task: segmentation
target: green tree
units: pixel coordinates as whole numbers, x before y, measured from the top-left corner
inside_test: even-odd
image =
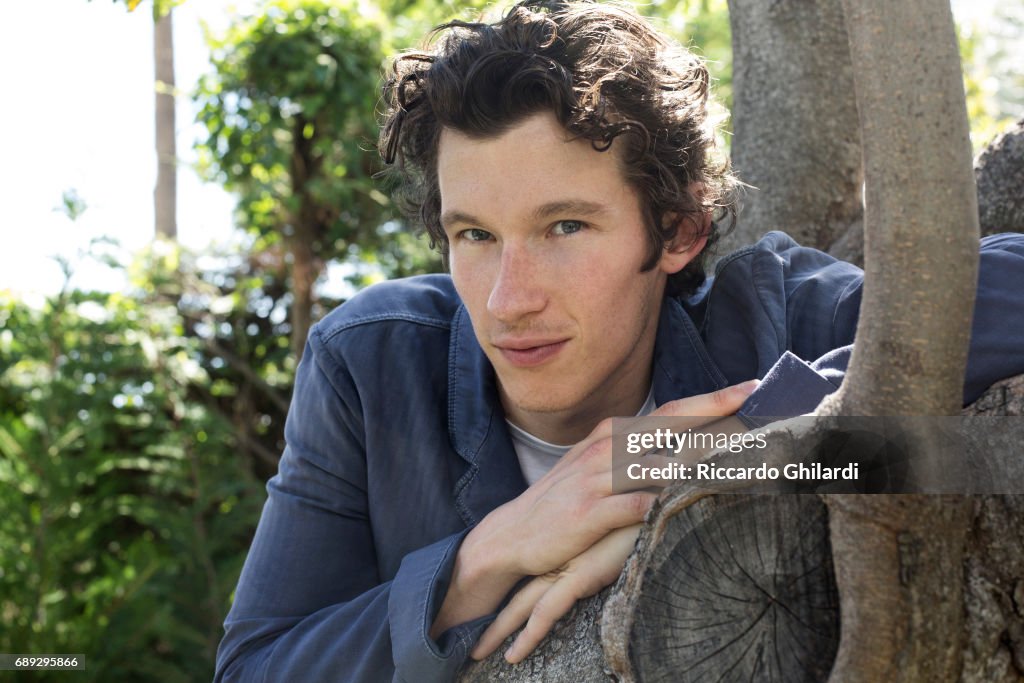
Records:
[[[372,149],[376,135],[375,108],[384,56],[386,28],[383,15],[369,5],[351,0],[272,0],[256,15],[239,20],[223,37],[210,39],[214,72],[201,80],[198,97],[202,106],[199,118],[209,134],[199,144],[202,161],[210,174],[239,196],[239,224],[258,235],[257,250],[282,243],[290,263],[292,349],[299,356],[312,320],[314,285],[328,260],[354,258],[374,252],[384,239],[394,237],[396,225],[390,200],[376,187],[372,177],[378,168]],[[404,258],[389,261],[401,274]]]

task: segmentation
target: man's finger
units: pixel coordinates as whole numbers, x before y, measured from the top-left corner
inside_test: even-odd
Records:
[[[557,621],[569,611],[581,596],[573,580],[561,580],[550,586],[537,602],[531,612],[526,626],[505,654],[505,660],[516,665],[528,656],[551,630]]]
[[[518,591],[484,632],[471,652],[470,657],[476,660],[481,660],[487,657],[499,647],[509,635],[526,623],[534,607],[551,585],[551,580],[545,575],[531,580]]]
[[[632,418],[620,425],[620,429],[624,429],[631,433],[649,432],[653,434],[667,427],[666,418],[672,418],[670,428],[678,432],[683,432],[710,424],[724,417],[734,415],[759,384],[759,380],[752,380],[740,384],[731,386],[710,393],[678,399],[661,405],[647,416]]]
[[[602,529],[613,530],[643,522],[648,512],[658,497],[656,493],[643,490],[620,493],[606,497],[599,501],[590,509],[588,522],[594,529]]]
[[[664,404],[650,414],[651,416],[708,417],[721,417],[734,414],[760,383],[757,379],[731,386],[709,393],[675,400]]]

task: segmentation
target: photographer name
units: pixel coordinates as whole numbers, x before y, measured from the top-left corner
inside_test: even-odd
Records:
[[[671,463],[657,467],[647,466],[640,463],[632,463],[627,469],[627,476],[633,480],[775,480],[782,478],[789,480],[841,480],[854,481],[859,479],[859,465],[854,463],[841,467],[826,467],[819,463],[801,464],[788,464],[781,468],[765,465],[747,467],[720,466],[715,463],[698,463],[694,465],[685,465],[681,463]]]

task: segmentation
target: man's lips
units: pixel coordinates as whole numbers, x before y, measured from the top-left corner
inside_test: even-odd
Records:
[[[554,357],[564,349],[569,340],[563,339],[546,340],[542,339],[523,339],[519,340],[504,340],[494,344],[502,356],[511,364],[517,367],[531,367],[543,364]]]

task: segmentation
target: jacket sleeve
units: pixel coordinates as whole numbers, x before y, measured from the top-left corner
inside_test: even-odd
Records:
[[[277,473],[268,484],[268,497],[225,624],[225,633],[217,654],[215,681],[450,681],[493,615],[451,628],[434,641],[427,633],[443,601],[458,548],[468,530],[439,540],[404,557],[394,577],[380,577],[366,496],[367,484],[358,395],[348,373],[317,345],[312,334],[299,367],[285,431],[287,443]]]
[[[863,274],[847,274],[822,295],[816,288],[820,281],[817,270],[800,270],[801,251],[815,251],[793,245],[784,254],[787,271],[787,316],[793,352],[787,350],[762,379],[762,383],[742,407],[739,414],[750,427],[762,426],[775,419],[809,413],[825,397],[840,387],[851,355],[863,281]],[[971,403],[995,382],[1024,372],[1024,234],[1008,233],[984,238],[981,242],[978,283],[963,397],[964,406]]]

